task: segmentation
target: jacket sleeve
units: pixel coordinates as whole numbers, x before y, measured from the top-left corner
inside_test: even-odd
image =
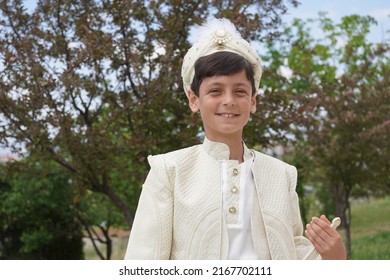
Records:
[[[287,170],[287,174],[289,182],[290,193],[290,197],[293,219],[294,226],[293,227],[295,249],[296,248],[297,259],[321,259],[321,257],[312,244],[307,238],[303,236],[303,226],[299,206],[298,195],[296,191],[297,177],[297,169],[293,166],[288,166]]]
[[[169,259],[171,250],[172,228],[173,203],[172,192],[168,182],[170,182],[166,168],[163,155],[159,155],[148,158],[151,168],[142,189],[128,244],[125,259],[151,260],[156,259]]]

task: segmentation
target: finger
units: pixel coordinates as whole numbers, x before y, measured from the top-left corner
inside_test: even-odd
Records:
[[[326,228],[326,225],[330,225],[331,223],[327,218],[325,215],[321,215],[319,218],[315,216],[312,217],[311,221],[317,221],[315,222],[319,221],[318,222],[317,224],[321,227]]]
[[[328,224],[332,224],[331,223],[325,215],[321,215],[320,218],[320,219]]]
[[[338,232],[325,222],[320,220],[315,220],[310,223],[311,227],[314,232],[314,234],[318,235],[327,245],[323,244],[320,240],[317,241],[321,243],[322,247],[325,247],[336,242],[341,236]]]
[[[315,232],[310,224],[308,224],[307,223],[305,232],[306,236],[313,245],[317,251],[318,252],[322,252],[323,250],[322,245],[323,243],[321,239]]]
[[[332,237],[324,230],[314,222],[312,222],[309,227],[308,229],[310,233],[317,243],[323,248],[327,247],[326,246],[326,245]]]
[[[321,218],[313,217],[311,223],[314,224],[318,227],[323,231],[327,233],[327,235],[332,236],[330,237],[335,237],[337,236],[337,232],[331,227],[331,223],[330,222],[325,216],[321,216]]]

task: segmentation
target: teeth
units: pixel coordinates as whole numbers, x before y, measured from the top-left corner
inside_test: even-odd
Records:
[[[227,118],[231,118],[237,116],[234,114],[219,114],[222,116]]]

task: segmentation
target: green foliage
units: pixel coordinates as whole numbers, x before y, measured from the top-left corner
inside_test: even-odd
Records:
[[[267,46],[270,51],[265,57],[272,80],[264,80],[265,87],[273,89],[271,93],[265,90],[265,98],[274,93],[284,96],[285,111],[278,111],[284,119],[290,121],[288,132],[295,141],[295,149],[296,157],[302,157],[309,160],[312,170],[306,175],[307,183],[316,186],[316,194],[326,214],[341,216],[347,237],[347,247],[350,252],[350,227],[351,221],[349,201],[351,197],[364,197],[389,193],[390,156],[389,152],[390,118],[389,43],[371,43],[366,39],[370,27],[376,23],[373,18],[353,15],[342,18],[341,23],[335,23],[323,13],[318,18],[305,21],[297,19],[292,25],[285,29],[280,41],[270,41]],[[319,39],[310,32],[309,25],[322,30],[322,35]],[[290,69],[290,75],[284,75],[280,72],[281,66]]]
[[[352,204],[352,209],[353,221],[351,230],[353,239],[352,246],[352,259],[371,260],[389,260],[390,258],[389,251],[390,253],[390,222],[388,218],[390,215],[390,197],[387,196],[382,198],[359,201],[354,201]]]
[[[23,169],[23,173],[14,173],[10,176],[2,176],[2,180],[7,182],[8,188],[1,188],[0,220],[1,244],[0,249],[1,257],[7,259],[83,259],[82,244],[82,234],[80,224],[76,219],[73,201],[73,190],[69,182],[68,174],[62,173],[48,164],[33,163]],[[0,169],[5,169],[2,164]]]

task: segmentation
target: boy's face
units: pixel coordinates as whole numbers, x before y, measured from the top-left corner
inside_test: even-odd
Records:
[[[239,137],[241,140],[243,128],[248,121],[250,114],[256,112],[256,97],[252,95],[252,88],[244,70],[237,73],[227,76],[222,75],[205,78],[201,83],[198,98],[191,90],[189,93],[189,104],[192,111],[196,112],[200,111],[206,135],[208,139],[216,141],[225,139],[227,137]]]

